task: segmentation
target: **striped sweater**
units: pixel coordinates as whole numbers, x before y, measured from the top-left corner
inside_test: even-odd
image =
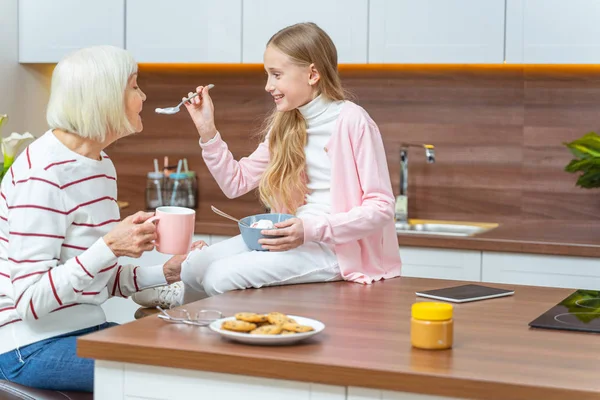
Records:
[[[0,354],[38,341],[100,324],[107,320],[100,305],[112,296],[127,297],[143,288],[166,283],[161,266],[141,267],[120,264],[102,238],[121,220],[117,203],[116,171],[108,156],[102,152],[102,160],[94,160],[75,153],[62,144],[49,130],[33,143],[19,156],[2,181],[0,193]]]

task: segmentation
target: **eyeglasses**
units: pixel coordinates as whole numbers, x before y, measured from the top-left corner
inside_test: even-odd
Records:
[[[172,323],[178,323],[197,326],[207,326],[218,319],[222,318],[222,312],[215,310],[200,310],[191,314],[185,309],[175,309],[165,310],[158,306],[156,307],[162,313],[157,316],[159,318]]]

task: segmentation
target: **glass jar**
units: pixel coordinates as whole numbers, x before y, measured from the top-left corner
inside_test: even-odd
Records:
[[[147,172],[147,180],[145,193],[146,197],[146,209],[150,211],[154,210],[158,207],[165,205],[163,197],[164,175],[162,172]]]
[[[166,178],[165,205],[171,206],[188,207],[189,194],[188,187],[192,184],[186,173],[172,173]]]
[[[186,191],[188,195],[188,207],[194,209],[196,208],[198,201],[198,187],[196,175],[195,171],[186,171],[185,174],[187,175],[188,179],[186,183]]]
[[[420,302],[412,305],[411,334],[411,342],[414,347],[422,349],[433,350],[450,349],[453,344],[453,309],[452,305],[444,303],[428,302]]]

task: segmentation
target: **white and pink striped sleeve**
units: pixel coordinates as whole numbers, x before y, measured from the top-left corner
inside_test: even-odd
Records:
[[[62,190],[52,181],[52,177],[45,176],[37,178],[30,178],[10,188],[10,194],[7,199],[9,236],[8,257],[10,271],[16,302],[16,309],[22,320],[33,320],[38,319],[59,308],[75,303],[80,293],[89,287],[96,275],[101,271],[117,263],[117,259],[110,249],[101,238],[78,256],[68,260],[63,264],[59,263],[62,243],[68,240],[68,229],[71,222],[70,215],[77,206],[72,204]]]
[[[128,297],[139,291],[150,287],[166,285],[167,283],[164,274],[162,264],[150,266],[139,266],[128,264],[126,265],[118,265],[107,284],[109,297]]]

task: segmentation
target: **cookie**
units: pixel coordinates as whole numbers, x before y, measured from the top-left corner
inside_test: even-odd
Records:
[[[234,320],[227,320],[222,323],[221,328],[227,330],[238,332],[249,332],[256,329],[256,324],[244,321]]]
[[[290,322],[283,324],[282,326],[284,330],[291,331],[299,333],[303,333],[313,331],[314,329],[310,326],[305,325],[301,325],[297,323],[288,323]]]
[[[297,332],[285,330],[282,330],[281,335],[292,335],[296,333]]]
[[[294,320],[290,318],[286,315],[282,313],[276,312],[272,312],[267,315],[267,317],[268,321],[272,324],[282,325],[282,324],[290,322],[295,322]]]
[[[267,316],[265,315],[247,312],[241,312],[235,314],[235,318],[238,320],[253,323],[260,323],[267,322]]]
[[[251,331],[250,334],[274,335],[279,335],[282,331],[282,327],[279,325],[265,325]]]

